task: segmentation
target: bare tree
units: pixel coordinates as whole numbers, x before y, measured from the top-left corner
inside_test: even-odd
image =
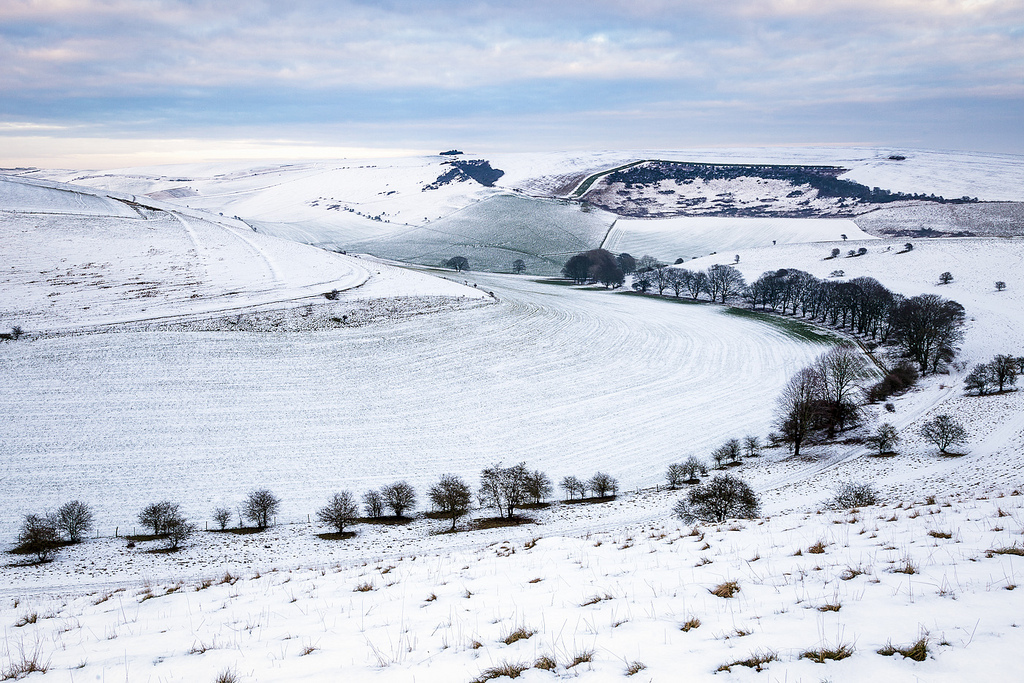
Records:
[[[441,475],[440,481],[429,489],[428,495],[433,506],[452,521],[451,531],[455,531],[457,519],[467,514],[472,501],[472,490],[460,477],[450,474]]]
[[[249,520],[259,529],[266,529],[270,524],[271,517],[278,513],[280,506],[280,499],[267,489],[251,491],[243,505],[243,516]]]
[[[413,508],[416,503],[416,494],[414,489],[411,485],[404,481],[400,481],[382,488],[381,493],[384,504],[391,509],[395,517],[403,517],[405,511]]]
[[[966,443],[968,435],[962,424],[947,414],[941,414],[923,423],[919,430],[920,435],[939,449],[941,453],[948,453],[948,449],[952,444]]]
[[[878,455],[883,455],[893,453],[896,446],[899,442],[900,438],[896,429],[891,423],[883,423],[879,427],[876,432],[865,439],[868,444],[874,447]]]
[[[952,274],[948,270],[939,275],[939,282],[944,285],[950,283],[954,278]]]
[[[514,517],[515,510],[525,502],[527,496],[526,483],[529,473],[524,463],[522,462],[514,466],[505,468],[499,463],[482,471],[479,493],[481,505],[493,507],[498,510],[500,516],[510,518]]]
[[[80,541],[83,535],[92,528],[94,516],[90,506],[81,501],[76,500],[66,503],[57,509],[55,521],[58,530],[66,535],[69,541],[76,543]]]
[[[180,518],[180,505],[166,500],[160,502],[148,505],[140,512],[137,519],[141,526],[152,529],[154,536],[160,536],[166,534],[169,522],[173,519]]]
[[[686,479],[686,473],[682,463],[673,463],[668,466],[666,473],[666,480],[667,484],[670,489],[675,489],[682,485]]]
[[[586,490],[586,485],[575,476],[570,475],[563,478],[559,486],[566,492],[569,500],[573,500],[577,495],[582,498]]]
[[[776,421],[784,439],[793,445],[794,456],[799,456],[801,446],[808,436],[812,433],[816,410],[816,403],[820,379],[817,372],[811,368],[804,368],[789,380],[778,400],[779,413]]]
[[[819,381],[818,388],[819,395],[818,416],[827,432],[828,439],[834,438],[837,430],[842,432],[847,426],[857,423],[860,411],[860,382],[868,376],[866,362],[862,354],[847,347],[836,347],[819,357],[814,364]]]
[[[380,493],[375,490],[371,490],[364,493],[363,500],[364,512],[368,518],[379,518],[383,516],[384,508],[384,502]]]
[[[553,493],[553,484],[549,477],[538,469],[528,474],[525,485],[526,487],[526,495],[533,500],[534,504],[540,504]]]
[[[225,507],[217,507],[214,511],[213,518],[221,530],[225,530],[232,517],[232,514],[231,510]]]
[[[60,546],[60,539],[54,517],[50,515],[44,515],[26,514],[23,520],[18,539],[18,547],[21,551],[34,554],[40,563],[49,560],[57,551]]]
[[[703,461],[695,456],[690,456],[681,465],[686,476],[685,483],[695,483],[699,480],[699,476],[703,476],[707,474],[707,466]]]
[[[716,264],[707,269],[707,281],[708,291],[712,301],[719,300],[723,303],[730,297],[738,296],[745,286],[745,282],[741,273],[734,266]]]
[[[343,533],[345,525],[355,522],[358,517],[358,507],[351,492],[346,490],[334,494],[325,506],[318,511],[317,516],[319,521],[336,529],[339,534]]]
[[[176,514],[165,522],[165,533],[168,543],[167,548],[170,550],[177,550],[181,545],[185,541],[193,535],[197,529],[195,525],[190,523],[180,514]]]
[[[747,435],[744,439],[744,447],[747,457],[755,457],[759,455],[762,445],[759,438],[755,435]]]
[[[965,378],[964,382],[966,391],[975,391],[979,396],[983,396],[991,392],[994,388],[996,384],[996,379],[991,364],[977,364]]]
[[[602,498],[610,495],[613,496],[617,494],[618,487],[618,483],[617,479],[603,472],[596,472],[589,481],[589,487],[596,497]]]
[[[1003,392],[1006,385],[1015,385],[1018,377],[1018,359],[1012,356],[999,354],[990,363],[993,375],[998,385],[998,391]]]

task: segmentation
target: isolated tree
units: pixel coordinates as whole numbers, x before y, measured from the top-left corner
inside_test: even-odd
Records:
[[[446,267],[456,270],[457,272],[461,272],[465,270],[469,270],[469,261],[463,256],[456,256],[448,259],[445,263]]]
[[[841,252],[842,251],[838,248],[832,248],[830,257],[834,259],[840,256]]]
[[[584,496],[586,489],[586,485],[575,476],[570,475],[565,477],[561,480],[560,486],[566,493],[570,501],[579,495],[580,499]]]
[[[90,506],[81,501],[75,500],[64,504],[58,508],[55,517],[55,521],[58,531],[66,535],[69,541],[76,543],[92,528],[94,516]]]
[[[446,474],[441,476],[440,480],[429,489],[428,496],[433,506],[445,516],[451,519],[452,524],[451,529],[455,531],[457,519],[467,514],[472,501],[472,489],[457,475]]]
[[[617,479],[603,472],[597,472],[589,481],[588,486],[595,496],[603,498],[609,495],[616,495],[618,488],[618,484]]]
[[[984,364],[977,364],[965,378],[964,382],[966,391],[975,391],[980,397],[990,393],[997,386],[997,381],[991,364],[986,363]]]
[[[164,535],[167,531],[167,526],[172,519],[180,518],[180,505],[166,500],[160,502],[148,505],[140,512],[137,519],[141,526],[152,529],[154,537]]]
[[[528,473],[525,484],[526,488],[526,495],[533,500],[534,504],[540,504],[553,493],[553,484],[549,477],[544,473],[538,470]]]
[[[954,279],[952,274],[948,270],[939,275],[939,282],[944,285],[950,283]]]
[[[676,515],[686,523],[692,523],[696,521],[711,522],[722,522],[730,518],[753,518],[758,514],[759,504],[757,496],[748,484],[739,478],[726,474],[716,476],[709,481],[691,488],[683,499],[679,500],[674,509]]]
[[[24,334],[24,332],[21,326],[16,325],[12,326],[10,334],[12,339],[17,340]]]
[[[176,550],[189,538],[195,533],[197,529],[195,525],[188,522],[181,514],[176,514],[165,522],[165,533],[167,540],[169,550]]]
[[[755,435],[748,435],[744,438],[743,445],[747,457],[754,457],[759,456],[762,445],[760,439]]]
[[[225,507],[218,507],[214,509],[213,518],[220,530],[224,530],[230,522],[232,518],[232,514],[231,510]]]
[[[380,493],[375,490],[371,490],[364,493],[363,500],[364,512],[368,518],[379,518],[383,516],[384,508],[384,502]]]
[[[26,514],[23,519],[18,538],[18,547],[21,551],[34,554],[40,563],[48,560],[56,553],[60,546],[60,538],[55,519],[52,515],[44,515]]]
[[[686,478],[684,483],[695,483],[699,480],[699,476],[703,476],[707,474],[707,466],[702,460],[695,456],[689,456],[681,465]]]
[[[801,446],[813,430],[817,404],[819,381],[818,373],[813,368],[804,368],[791,378],[777,401],[778,409],[776,423],[782,433],[783,439],[792,445],[794,456],[799,456]]]
[[[512,519],[517,508],[524,504],[527,498],[527,480],[530,474],[524,462],[510,467],[503,467],[498,463],[491,467],[484,469],[481,473],[479,496],[482,506],[495,508],[501,516]]]
[[[940,453],[948,453],[948,449],[951,445],[966,443],[968,436],[967,432],[963,425],[951,416],[945,414],[941,414],[923,423],[920,428],[919,433],[925,440],[939,448]]]
[[[913,248],[914,248],[912,243],[906,243],[904,246],[904,251],[908,252],[913,250]]]
[[[334,493],[326,505],[317,512],[317,517],[319,521],[336,529],[337,533],[343,533],[345,525],[353,523],[358,517],[358,507],[351,492],[346,490],[341,492]]]
[[[893,452],[900,439],[896,428],[890,423],[883,423],[874,433],[866,438],[865,441],[874,448],[877,454],[881,456]]]
[[[268,488],[251,491],[243,505],[242,510],[243,516],[259,529],[265,529],[269,526],[271,517],[278,513],[280,506],[280,501]]]
[[[996,280],[995,285],[996,290],[1001,292],[1001,291],[1005,290],[1007,284],[1003,281],[997,281]]]
[[[1018,377],[1018,359],[1012,356],[1000,354],[995,357],[989,364],[993,375],[997,383],[999,392],[1003,392],[1005,387],[1015,385]]]
[[[673,490],[680,487],[684,483],[687,478],[683,463],[673,463],[668,466],[666,473],[666,482],[669,488]]]
[[[512,264],[512,273],[516,274],[520,274],[524,273],[526,269],[526,265],[524,260],[520,259],[516,259]]]
[[[381,495],[384,505],[391,509],[395,517],[402,517],[405,511],[413,508],[416,503],[416,496],[414,488],[405,481],[400,481],[381,488]]]

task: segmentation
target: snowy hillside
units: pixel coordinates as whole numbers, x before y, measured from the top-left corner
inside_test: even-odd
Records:
[[[16,179],[0,180],[0,214],[5,268],[0,274],[0,325],[6,329],[17,324],[29,333],[229,312],[237,313],[254,307],[289,306],[321,300],[324,292],[353,290],[373,278],[391,280],[393,287],[376,285],[377,296],[481,296],[478,292],[446,281],[388,268],[383,276],[379,266],[219,222],[201,219],[193,212],[166,211],[67,187],[49,187]]]
[[[450,177],[453,159],[446,156],[261,165],[233,163],[127,169],[98,173],[39,171],[28,174],[140,195],[225,216],[240,216],[260,232],[342,251],[366,251],[382,257],[433,265],[454,255],[466,255],[477,269],[508,272],[511,261],[522,257],[534,274],[557,274],[566,253],[599,246],[602,236],[590,228],[559,233],[558,225],[577,221],[566,208],[544,201],[508,211],[513,196],[545,199],[570,197],[586,177],[641,159],[662,159],[703,163],[832,165],[848,170],[840,177],[895,193],[977,197],[984,202],[1024,201],[1024,159],[1014,156],[864,148],[758,148],[744,149],[642,150],[627,152],[598,152],[467,154],[458,159],[485,160],[503,173],[491,188],[464,176]],[[905,202],[857,217],[859,225],[873,234],[925,227],[946,232],[962,231],[964,225],[989,226],[977,234],[1018,234],[1019,204],[930,205],[926,202]],[[738,182],[693,191],[714,201],[748,201],[763,207],[805,200],[789,197],[793,188]],[[730,234],[713,230],[696,242],[684,239],[672,252],[694,255],[740,247]],[[662,233],[657,242],[670,242],[677,226],[670,221],[647,224],[623,242],[643,247],[651,234]],[[593,228],[610,224],[616,216],[595,210]],[[581,236],[592,240],[580,247]],[[852,237],[853,228],[840,230]]]

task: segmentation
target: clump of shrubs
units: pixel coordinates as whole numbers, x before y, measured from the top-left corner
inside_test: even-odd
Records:
[[[915,384],[919,377],[918,369],[911,362],[902,362],[888,372],[882,380],[869,388],[867,395],[869,400],[873,402],[885,401],[888,397],[906,390]]]
[[[837,510],[876,505],[881,500],[878,493],[873,484],[867,483],[849,482],[840,486],[835,492],[834,497],[825,504],[828,508]]]

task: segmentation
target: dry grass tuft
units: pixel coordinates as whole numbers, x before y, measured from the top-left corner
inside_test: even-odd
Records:
[[[911,575],[918,573],[918,569],[910,558],[905,558],[902,565],[893,569],[893,573],[901,573]]]
[[[813,554],[822,554],[825,552],[826,544],[822,541],[819,540],[818,542],[808,548],[808,553]]]
[[[551,671],[557,669],[557,662],[551,656],[543,655],[533,663],[533,668],[542,670]]]
[[[372,591],[375,589],[372,582],[364,582],[353,588],[354,592],[367,592]]]
[[[24,615],[17,620],[14,624],[14,627],[20,628],[28,625],[37,623],[39,616],[37,612],[33,612]]]
[[[217,677],[214,681],[214,683],[240,683],[237,674],[231,669],[224,669]]]
[[[928,652],[928,648],[927,637],[922,636],[919,640],[912,644],[904,647],[899,647],[892,645],[891,641],[884,647],[878,650],[877,653],[884,656],[892,656],[897,653],[907,658],[917,661],[923,661],[927,658]]]
[[[683,632],[687,632],[693,629],[699,628],[702,623],[699,618],[695,617],[690,617],[680,628]]]
[[[816,663],[824,663],[829,660],[838,661],[849,657],[853,654],[855,650],[853,646],[849,644],[840,644],[834,648],[821,648],[817,650],[810,650],[802,652],[799,658],[806,658]]]
[[[583,606],[589,606],[600,602],[606,600],[611,600],[614,598],[609,594],[605,593],[603,596],[595,595],[591,597],[580,605]]]
[[[473,683],[484,683],[487,681],[503,677],[507,677],[513,679],[517,678],[525,671],[531,668],[528,664],[522,663],[502,662],[501,664],[483,671]]]
[[[841,604],[837,602],[838,603],[826,603],[818,607],[817,610],[820,612],[838,612],[841,608]]]
[[[1015,545],[998,549],[994,549],[989,552],[996,554],[1011,555],[1024,556],[1024,548],[1019,547],[1015,543]]]
[[[931,537],[939,539],[952,539],[952,532],[943,532],[936,530],[932,530],[927,533]]]
[[[528,639],[534,635],[537,631],[530,630],[524,627],[520,627],[504,638],[503,641],[506,645],[510,645],[520,640],[524,640]]]
[[[593,662],[594,650],[588,650],[576,654],[570,664],[568,664],[566,668],[572,668],[580,664]]]
[[[635,661],[627,664],[626,672],[625,672],[627,676],[632,676],[647,668],[645,664]]]
[[[842,573],[840,576],[840,579],[846,581],[852,580],[852,579],[865,573],[861,568],[850,567],[848,566]]]
[[[313,645],[309,645],[304,647],[300,653],[300,656],[305,656],[313,653],[319,649]]]
[[[762,671],[765,665],[773,661],[780,661],[776,652],[770,651],[758,651],[752,654],[746,660],[738,660],[721,666],[716,670],[719,672],[731,672],[731,667],[740,666],[751,668],[758,672]]]
[[[740,591],[740,588],[737,581],[728,581],[720,584],[709,591],[715,596],[723,598],[731,598]]]

